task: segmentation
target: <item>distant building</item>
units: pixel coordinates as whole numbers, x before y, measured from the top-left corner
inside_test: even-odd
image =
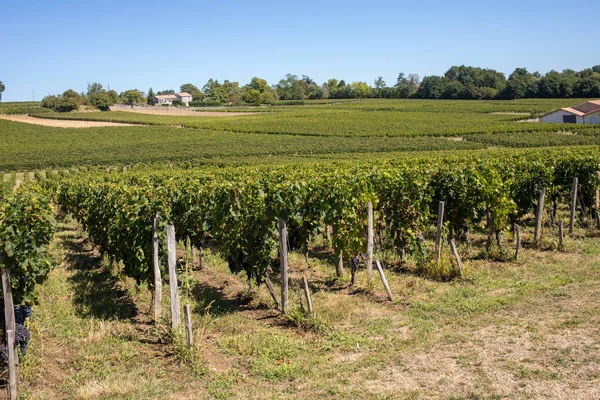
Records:
[[[544,115],[540,118],[541,122],[556,123],[590,124],[600,124],[600,100],[594,100],[571,107],[564,108]]]
[[[192,96],[188,93],[184,92],[179,92],[181,93],[176,93],[172,95],[155,95],[155,104],[172,104],[173,101],[179,100],[187,106],[189,106],[189,104],[192,100]]]

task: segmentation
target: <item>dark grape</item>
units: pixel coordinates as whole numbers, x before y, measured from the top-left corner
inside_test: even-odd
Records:
[[[14,307],[15,321],[16,324],[24,324],[25,318],[22,311],[22,306],[19,305],[15,305]]]
[[[15,322],[18,324],[24,324],[26,318],[30,318],[32,314],[32,310],[31,306],[27,305],[16,305],[14,306],[15,318]]]
[[[6,346],[2,345],[0,345],[0,365],[4,366],[8,366],[8,351]]]
[[[16,324],[15,338],[15,342],[20,345],[22,353],[25,355],[27,350],[28,343],[30,339],[30,332],[27,327],[21,324]]]

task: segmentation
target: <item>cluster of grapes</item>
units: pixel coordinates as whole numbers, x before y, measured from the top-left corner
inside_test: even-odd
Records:
[[[7,347],[4,344],[0,344],[0,366],[3,369],[8,366],[8,351]]]
[[[32,313],[32,307],[28,305],[16,305],[15,307],[14,305],[15,321],[18,324],[24,325],[25,319],[31,317]]]
[[[30,305],[16,305],[14,307],[16,328],[15,329],[15,341],[20,347],[22,354],[25,355],[27,351],[28,344],[30,339],[30,332],[28,328],[24,325],[27,318],[31,317],[32,313],[32,309]]]
[[[28,345],[30,338],[30,332],[26,326],[22,324],[16,324],[15,341],[20,347],[22,355],[26,355]]]
[[[25,320],[31,317],[32,313],[32,308],[28,305],[14,305],[15,323],[15,342],[20,348],[22,354],[25,355],[27,351],[28,345],[30,338],[30,331],[25,325]],[[6,345],[6,337],[2,344],[0,344],[0,365],[4,366],[8,365],[8,353]],[[4,326],[4,313],[0,313],[0,322],[3,328]],[[1,303],[2,299],[0,299],[0,305]]]

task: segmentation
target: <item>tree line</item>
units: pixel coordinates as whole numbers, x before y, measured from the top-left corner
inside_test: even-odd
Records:
[[[254,77],[249,84],[242,86],[238,83],[226,80],[222,83],[211,78],[201,89],[190,83],[182,85],[180,89],[191,94],[194,102],[215,103],[221,104],[242,102],[267,104],[277,100],[299,100],[377,98],[465,99],[486,99],[600,97],[600,65],[578,71],[567,69],[560,72],[553,70],[543,75],[538,72],[530,72],[525,68],[517,68],[506,78],[505,74],[496,70],[462,65],[452,67],[442,76],[431,75],[420,79],[420,75],[400,73],[393,85],[388,85],[381,76],[374,80],[372,86],[363,81],[348,82],[332,78],[320,85],[307,75],[298,76],[289,73],[277,83],[270,86],[265,79]]]
[[[543,75],[538,72],[531,73],[525,68],[517,68],[506,78],[504,74],[495,70],[464,66],[453,66],[442,76],[428,76],[423,79],[416,93],[416,97],[430,99],[504,99],[527,98],[543,98],[600,97],[600,64],[596,66],[578,71],[566,69],[561,72],[553,70]]]
[[[393,85],[388,85],[381,76],[374,80],[372,86],[363,81],[348,82],[332,78],[319,85],[310,76],[287,74],[275,84],[270,85],[265,79],[254,76],[246,86],[234,81],[210,79],[201,88],[191,83],[182,84],[178,91],[189,93],[193,99],[191,106],[234,104],[272,104],[278,101],[297,101],[327,99],[398,98],[447,99],[504,99],[527,98],[585,98],[600,97],[600,65],[578,71],[567,69],[560,72],[553,70],[543,75],[538,72],[530,72],[525,68],[517,68],[506,78],[505,74],[496,70],[462,65],[452,67],[442,76],[432,75],[421,79],[419,75],[400,73]],[[117,103],[130,104],[146,103],[152,105],[156,103],[155,95],[175,94],[175,90],[171,89],[154,92],[151,87],[147,93],[137,89],[132,89],[119,93],[113,90],[106,90],[100,83],[88,83],[87,92],[78,93],[70,89],[57,96],[48,96],[43,99],[43,106],[58,111],[73,111],[84,105],[104,110]],[[0,94],[5,86],[0,82]]]

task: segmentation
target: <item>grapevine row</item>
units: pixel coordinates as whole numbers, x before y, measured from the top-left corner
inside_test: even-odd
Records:
[[[64,210],[73,214],[88,232],[92,241],[116,260],[123,260],[126,273],[137,280],[152,283],[151,254],[152,217],[159,212],[163,224],[173,223],[180,238],[190,238],[196,246],[212,245],[227,259],[233,272],[243,271],[259,280],[270,265],[277,245],[277,222],[279,218],[287,219],[291,237],[300,249],[327,224],[334,228],[334,247],[344,250],[345,258],[363,249],[366,227],[366,202],[373,202],[381,226],[398,250],[416,254],[423,253],[422,234],[430,223],[438,201],[445,201],[450,232],[457,233],[486,221],[491,233],[500,232],[534,210],[540,189],[545,187],[547,199],[556,204],[570,195],[572,177],[578,176],[584,203],[592,204],[598,183],[596,171],[600,170],[600,149],[572,150],[564,149],[523,152],[503,152],[494,157],[458,155],[437,158],[405,159],[381,163],[355,162],[324,165],[225,168],[220,170],[199,169],[193,170],[177,169],[153,170],[142,168],[112,173],[82,172],[50,179],[44,183]]]
[[[19,346],[21,354],[25,355],[30,337],[30,333],[24,321],[31,316],[32,311],[31,306],[36,303],[38,297],[37,286],[44,281],[54,264],[48,248],[56,228],[54,217],[54,212],[47,194],[38,186],[28,183],[20,186],[18,190],[13,191],[12,185],[3,185],[0,195],[0,268],[8,273],[14,306],[15,336],[15,343]],[[3,332],[3,340],[0,346],[0,363],[3,370],[8,366],[8,350],[4,316],[6,311],[2,311],[0,315],[0,325]],[[1,294],[0,304],[4,305],[5,292]]]

